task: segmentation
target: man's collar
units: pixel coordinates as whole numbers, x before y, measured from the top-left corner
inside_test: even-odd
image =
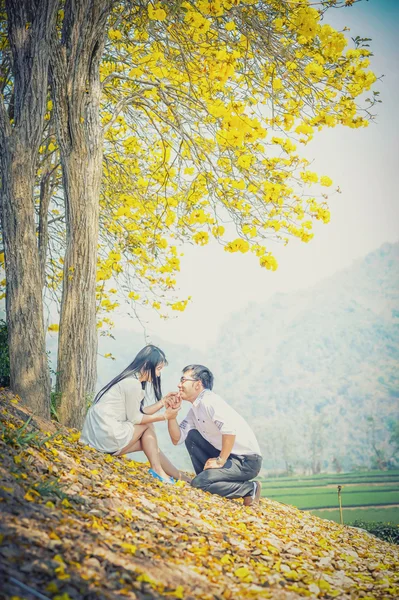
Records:
[[[199,394],[193,403],[193,406],[197,408],[199,405],[205,393],[210,390],[206,388]]]

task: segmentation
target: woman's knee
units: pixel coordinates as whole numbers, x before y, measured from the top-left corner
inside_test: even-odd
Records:
[[[141,438],[145,443],[147,441],[152,443],[153,444],[157,444],[157,437],[156,432],[154,427],[151,423],[150,425],[144,432]]]
[[[152,437],[156,436],[156,434],[154,426],[151,422],[148,426],[145,426],[145,428],[142,433],[140,437],[142,439],[145,437],[149,436]]]

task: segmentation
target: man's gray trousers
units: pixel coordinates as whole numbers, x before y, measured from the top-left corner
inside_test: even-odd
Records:
[[[262,457],[256,454],[250,455],[239,455],[231,454],[223,467],[203,470],[206,462],[210,458],[217,458],[221,452],[202,437],[198,430],[193,429],[188,432],[185,444],[190,456],[195,471],[197,475],[191,482],[192,486],[199,489],[228,498],[238,498],[248,496],[253,493],[254,486],[252,481],[258,474],[260,470],[262,462]]]

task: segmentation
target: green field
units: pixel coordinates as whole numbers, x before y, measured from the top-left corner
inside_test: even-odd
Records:
[[[350,523],[356,520],[361,520],[365,522],[374,522],[381,521],[399,524],[399,470],[386,472],[377,471],[336,474],[327,474],[305,477],[285,477],[262,480],[262,496],[308,511],[317,516],[339,522],[338,497],[337,486],[342,485],[341,496],[345,523]]]
[[[388,507],[384,508],[347,509],[343,508],[343,513],[344,523],[349,524],[353,523],[355,521],[363,521],[369,523],[376,523],[381,522],[399,525],[399,507]],[[327,510],[320,509],[322,510],[313,510],[308,512],[314,515],[321,518],[332,520],[338,523],[340,522],[339,509]]]

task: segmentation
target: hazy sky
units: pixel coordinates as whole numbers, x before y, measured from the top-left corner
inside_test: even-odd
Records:
[[[376,106],[377,121],[364,129],[335,128],[322,130],[305,149],[307,158],[314,159],[312,169],[321,175],[328,174],[343,192],[330,197],[331,223],[315,227],[315,237],[308,245],[294,239],[285,247],[275,244],[271,247],[279,263],[279,269],[274,273],[260,268],[255,256],[227,253],[215,243],[202,248],[186,245],[178,279],[180,290],[179,297],[192,296],[192,300],[184,313],[166,321],[161,320],[149,310],[141,314],[149,341],[154,334],[164,339],[204,349],[217,337],[220,326],[230,313],[244,308],[252,301],[262,301],[275,292],[284,292],[308,287],[350,264],[387,241],[394,242],[399,239],[399,211],[396,188],[398,164],[398,121],[397,106],[399,95],[398,54],[396,37],[399,20],[399,0],[371,0],[360,2],[349,8],[330,10],[325,21],[341,30],[345,25],[351,29],[347,36],[372,37],[371,49],[375,55],[372,59],[372,67],[377,76],[385,75],[376,85],[383,103]],[[145,340],[144,332],[132,320],[121,316],[116,319],[118,325],[131,329]]]

